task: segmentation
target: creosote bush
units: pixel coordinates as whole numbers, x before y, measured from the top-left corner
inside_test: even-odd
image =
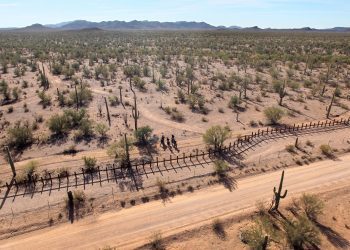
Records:
[[[207,130],[203,136],[203,139],[206,144],[211,145],[218,149],[222,148],[222,147],[224,143],[230,136],[230,132],[228,128],[227,127],[223,127],[219,125],[215,125],[217,126],[213,126]]]
[[[320,149],[322,153],[323,154],[328,157],[333,157],[333,148],[332,150],[331,146],[324,144],[320,146]]]
[[[17,121],[14,126],[8,129],[7,134],[8,134],[7,141],[8,145],[13,148],[20,149],[22,149],[32,144],[34,137],[33,139],[33,134],[32,127],[29,123],[28,121],[23,122]]]
[[[281,118],[283,117],[284,113],[284,112],[281,108],[277,107],[269,107],[264,110],[264,113],[269,123],[273,124],[273,125],[278,123]]]
[[[300,199],[301,206],[305,213],[308,218],[313,221],[316,221],[319,215],[321,215],[323,212],[324,204],[322,200],[316,195],[312,194],[303,194],[301,198]]]
[[[96,168],[97,160],[95,157],[89,157],[85,156],[82,158],[84,161],[85,171],[91,173],[95,172]]]

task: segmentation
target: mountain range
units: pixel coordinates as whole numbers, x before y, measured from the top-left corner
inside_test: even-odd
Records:
[[[42,32],[66,30],[140,30],[230,30],[271,31],[316,31],[339,32],[350,32],[350,27],[337,27],[326,29],[316,29],[308,27],[295,29],[273,29],[269,28],[265,29],[259,28],[258,26],[250,27],[228,26],[230,27],[222,26],[214,26],[204,22],[190,22],[186,21],[170,22],[148,21],[138,21],[136,20],[128,22],[124,21],[112,21],[92,22],[84,20],[74,20],[76,21],[65,22],[54,24],[43,25],[41,24],[35,24],[22,28],[6,28],[0,29],[0,31],[11,31],[34,32]]]

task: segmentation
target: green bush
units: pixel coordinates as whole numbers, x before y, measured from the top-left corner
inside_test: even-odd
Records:
[[[301,205],[307,216],[310,220],[316,221],[318,216],[322,214],[323,212],[324,205],[323,201],[319,199],[317,195],[311,194],[303,194],[301,198],[300,199]]]
[[[214,126],[208,129],[203,136],[203,139],[206,144],[214,146],[216,148],[220,148],[222,147],[224,142],[230,137],[230,132],[228,128],[226,127],[222,127],[219,125],[215,126]]]
[[[232,109],[236,109],[237,107],[240,103],[239,97],[237,95],[233,95],[235,96],[232,96],[229,102],[229,105],[228,106]]]
[[[96,168],[97,160],[95,157],[89,157],[85,156],[82,158],[84,161],[85,171],[89,173],[91,173],[95,172]]]
[[[214,170],[216,174],[221,175],[225,174],[225,173],[229,168],[228,164],[224,161],[222,160],[216,160],[214,163]]]
[[[322,153],[323,154],[328,157],[333,157],[333,152],[332,148],[328,145],[324,144],[325,145],[321,145],[320,148],[320,149]]]
[[[102,123],[99,123],[95,125],[95,131],[99,134],[101,138],[105,138],[107,135],[107,133],[109,130],[108,126]]]
[[[138,143],[143,144],[148,144],[151,134],[153,130],[153,129],[148,126],[143,126],[145,127],[141,127],[136,131],[134,131],[134,135],[138,142]]]
[[[8,143],[10,147],[14,147],[15,148],[20,149],[24,148],[29,145],[32,144],[33,140],[33,135],[32,128],[29,123],[28,121],[22,124],[21,122],[17,122],[13,127],[8,129]]]
[[[284,113],[284,111],[278,107],[269,107],[264,110],[264,113],[268,121],[272,124],[277,124],[279,120],[283,117]]]
[[[67,118],[65,115],[54,114],[48,121],[48,127],[50,131],[56,135],[61,135],[65,133],[66,133],[69,128]]]
[[[293,223],[287,223],[289,222],[284,223],[285,230],[288,242],[293,249],[313,249],[313,246],[318,246],[320,243],[319,231],[317,229],[313,224],[307,217],[303,216],[302,216],[297,220],[291,222]]]
[[[51,96],[45,93],[45,91],[42,91],[38,93],[38,97],[40,98],[40,104],[44,107],[42,108],[46,108],[46,107],[51,105]]]

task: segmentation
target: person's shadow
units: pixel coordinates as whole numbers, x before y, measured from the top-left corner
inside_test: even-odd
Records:
[[[66,194],[68,194],[68,217],[72,224],[74,221],[74,206],[73,195],[71,191],[70,191]]]

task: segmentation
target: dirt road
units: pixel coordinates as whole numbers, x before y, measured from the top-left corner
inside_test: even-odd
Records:
[[[211,221],[213,217],[234,214],[246,209],[253,208],[257,200],[271,200],[273,186],[278,185],[281,171],[245,178],[238,181],[236,190],[230,192],[221,186],[177,197],[166,203],[158,202],[153,202],[117,212],[110,212],[97,217],[91,217],[71,225],[69,224],[30,233],[0,242],[0,249],[66,249],[70,248],[81,249],[94,249],[109,245],[128,249],[143,243],[154,231],[162,231],[164,235],[173,233]],[[349,184],[350,178],[350,169],[349,165],[350,155],[346,155],[335,161],[329,160],[312,164],[308,166],[286,169],[284,188],[288,189],[289,198],[294,195],[305,191],[316,190],[328,190]]]

